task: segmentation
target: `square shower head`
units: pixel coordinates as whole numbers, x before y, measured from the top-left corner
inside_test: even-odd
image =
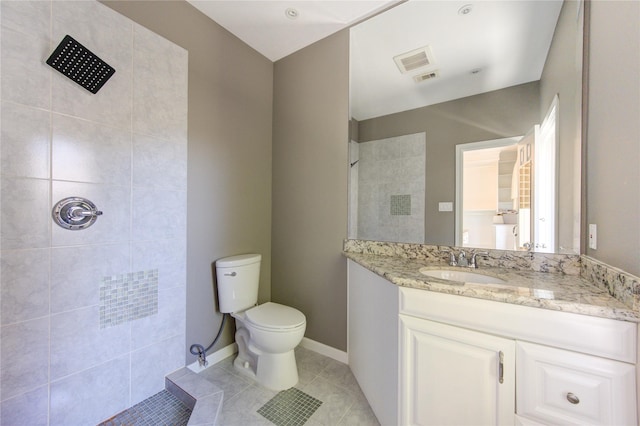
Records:
[[[70,36],[66,35],[58,46],[47,60],[46,63],[81,86],[93,93],[96,94],[111,76],[115,73],[115,69],[110,66]]]

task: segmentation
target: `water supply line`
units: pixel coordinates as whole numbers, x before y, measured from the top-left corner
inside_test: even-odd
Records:
[[[202,344],[192,344],[190,348],[190,354],[197,355],[199,364],[202,367],[207,367],[208,363],[206,359],[206,352],[210,350],[215,344],[219,339],[222,333],[227,317],[228,313],[223,313],[223,317],[217,334],[211,344],[205,349]]]

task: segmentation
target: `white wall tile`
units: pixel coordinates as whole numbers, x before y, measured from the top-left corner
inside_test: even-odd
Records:
[[[52,246],[100,244],[129,241],[131,220],[130,211],[130,192],[129,187],[69,182],[53,181],[52,190],[53,205],[62,199],[69,197],[84,197],[93,202],[99,210],[103,213],[91,227],[81,230],[71,231],[54,224],[52,230]]]
[[[52,249],[51,286],[51,314],[100,304],[99,290],[100,284],[105,276],[124,274],[130,271],[130,256],[129,243],[121,244],[64,247]]]
[[[0,126],[1,130],[0,148],[1,164],[1,174],[7,176],[42,178],[49,179],[50,149],[50,115],[48,111],[3,101],[2,105]]]
[[[184,238],[186,234],[186,191],[156,190],[133,187],[133,227],[132,231],[134,240],[150,240],[180,238]]]
[[[131,353],[131,404],[133,405],[161,391],[165,388],[165,382],[164,377],[170,373],[177,370],[185,365],[185,356],[184,349],[185,335],[178,335],[151,345]]]
[[[47,356],[49,347],[49,319],[46,317],[1,327],[0,332],[1,339],[0,358],[1,363],[0,372],[0,392],[4,400],[31,390],[48,382],[48,360]]]
[[[53,119],[52,148],[52,179],[82,182],[101,183],[125,186],[131,183],[131,135],[129,131],[101,125],[88,121],[62,115],[54,114]]]
[[[50,108],[50,93],[51,69],[45,62],[49,55],[50,43],[48,39],[17,32],[8,28],[2,27],[1,32],[0,62],[2,66],[1,81],[1,90],[2,100],[11,101],[22,104],[42,108]]]
[[[175,239],[144,241],[134,241],[132,244],[132,271],[144,271],[154,269],[158,269],[158,289],[167,289],[173,287],[181,287],[186,285],[186,243],[185,239],[176,238]]]
[[[99,306],[88,307],[51,316],[51,354],[50,373],[53,380],[91,368],[129,352],[130,332],[129,324],[123,324],[102,329],[100,328],[99,313]]]
[[[44,1],[31,1],[24,0],[20,1],[4,1],[0,2],[0,14],[2,26],[19,32],[48,39],[50,34],[51,8],[51,3]]]
[[[175,287],[170,289],[159,290],[158,314],[136,320],[131,323],[132,333],[132,350],[137,350],[144,347],[177,335],[181,335],[185,334],[186,294],[186,287]]]
[[[424,243],[425,160],[426,145],[424,132],[363,143],[359,145],[358,198],[358,238],[386,241],[401,241],[419,243]],[[390,215],[390,201],[392,195],[411,195],[411,215]]]
[[[187,51],[176,45],[168,42],[158,35],[137,24],[134,28],[134,67],[133,128],[134,132],[156,136],[166,140],[187,141],[187,80],[188,58]]]
[[[13,322],[2,326],[0,373],[2,377],[2,424],[16,424],[15,418],[31,425],[48,424],[80,425],[97,424],[131,405],[130,391],[134,389],[136,400],[144,399],[163,382],[165,373],[183,365],[186,304],[186,228],[187,52],[96,1],[62,1],[0,1],[2,122],[0,242],[2,257],[0,320]],[[99,287],[102,277],[158,268],[159,278],[159,314],[101,330],[100,326]],[[95,96],[44,63],[67,33],[117,70],[115,74]],[[71,232],[52,223],[51,209],[58,200],[72,196],[86,197],[104,213],[91,228]],[[135,353],[135,386],[130,381],[133,343],[139,351]],[[160,363],[145,363],[149,351],[162,353]],[[137,157],[133,158],[133,127],[138,128]],[[133,75],[135,57],[137,76]]]
[[[49,314],[49,263],[50,254],[48,249],[16,250],[2,251],[0,262],[0,279],[1,291],[0,302],[1,324],[4,325],[45,316]]]
[[[40,248],[48,246],[50,242],[49,231],[50,227],[49,180],[13,178],[2,177],[0,196],[2,200],[2,214],[0,220],[0,242],[2,249]]]
[[[71,426],[94,425],[111,417],[127,408],[129,404],[130,369],[129,362],[129,355],[126,355],[79,373],[51,383],[50,392],[50,424]]]
[[[186,190],[187,184],[187,145],[185,140],[166,140],[144,135],[134,134],[133,139],[133,185],[143,187]]]
[[[48,385],[45,385],[12,398],[2,401],[1,408],[1,417],[0,424],[8,426],[48,426],[49,389]]]

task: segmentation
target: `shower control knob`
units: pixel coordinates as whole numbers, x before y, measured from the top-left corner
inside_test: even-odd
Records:
[[[84,198],[78,197],[70,197],[59,201],[52,209],[52,215],[54,222],[65,229],[74,230],[79,230],[84,229],[92,225],[103,212],[98,210],[94,203]]]

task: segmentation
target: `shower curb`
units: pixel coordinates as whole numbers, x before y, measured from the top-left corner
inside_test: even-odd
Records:
[[[221,412],[223,399],[223,391],[215,385],[186,367],[183,367],[165,377],[165,388],[183,403],[192,409],[192,413],[187,426],[214,426],[218,424],[218,420]]]

